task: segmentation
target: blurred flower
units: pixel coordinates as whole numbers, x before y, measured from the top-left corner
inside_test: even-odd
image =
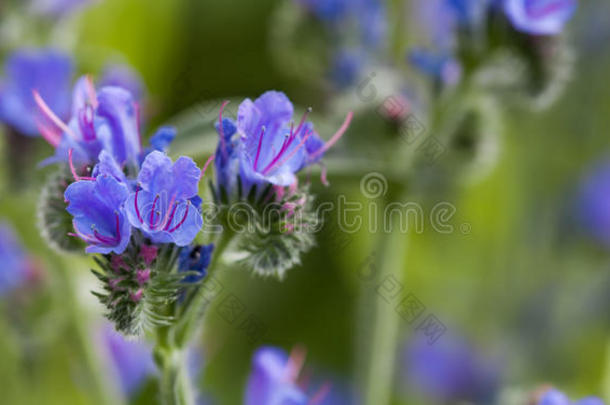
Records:
[[[343,18],[347,15],[349,8],[349,4],[348,0],[297,0],[297,2],[303,6],[320,20],[334,22]]]
[[[323,385],[315,394],[308,396],[302,388],[296,383],[305,359],[304,350],[295,349],[289,358],[283,350],[272,347],[262,347],[256,351],[253,358],[252,369],[248,381],[244,401],[245,405],[289,405],[324,404],[330,389],[328,384]]]
[[[556,389],[552,388],[543,393],[540,397],[536,405],[604,405],[604,402],[600,399],[596,397],[587,397],[577,401],[570,401],[566,395],[560,391]]]
[[[217,185],[221,190],[220,193],[224,193],[228,196],[232,194],[236,188],[239,171],[239,153],[241,146],[241,139],[234,139],[237,132],[237,127],[234,121],[225,117],[222,121],[222,130],[217,122],[216,126],[216,130],[219,134],[219,142],[216,150],[214,162]]]
[[[362,43],[366,46],[376,48],[382,45],[387,35],[388,23],[386,12],[385,3],[380,0],[359,0],[354,2],[353,6],[361,37]]]
[[[180,254],[178,266],[179,271],[194,271],[198,273],[197,275],[190,275],[184,278],[182,282],[191,283],[195,283],[203,279],[206,275],[208,266],[209,266],[214,248],[214,244],[210,244],[208,245],[199,245],[191,247],[183,248]]]
[[[32,8],[35,13],[57,18],[66,16],[76,10],[94,2],[96,0],[33,0],[32,4]]]
[[[31,274],[31,262],[25,253],[16,237],[12,228],[6,223],[0,221],[0,261],[2,264],[0,267],[0,296],[1,296],[19,287],[24,284]]]
[[[140,100],[143,96],[145,92],[145,86],[138,72],[125,65],[119,64],[109,64],[104,69],[100,80],[99,81],[101,87],[120,87],[131,93],[135,100]]]
[[[442,402],[451,403],[461,400],[468,400],[477,403],[490,403],[499,387],[499,372],[497,365],[477,352],[467,343],[461,339],[449,336],[445,336],[432,346],[424,339],[416,339],[408,343],[404,356],[404,364],[407,380],[413,388],[418,390],[428,397],[433,398]]]
[[[365,61],[365,55],[361,51],[353,49],[342,49],[334,55],[333,65],[330,72],[331,80],[339,89],[344,89],[357,82],[363,68]]]
[[[67,118],[70,110],[70,83],[73,70],[72,62],[69,56],[59,51],[51,49],[19,49],[8,56],[4,66],[4,77],[0,82],[0,120],[12,127],[21,134],[32,136],[38,135],[37,123],[38,111],[31,91],[35,90],[47,100],[49,107],[53,109],[60,118]]]
[[[436,54],[430,51],[419,48],[415,48],[409,54],[409,60],[411,64],[423,73],[440,82],[445,85],[452,86],[456,85],[459,81],[461,77],[461,67],[458,61],[450,55],[442,54]]]
[[[132,226],[139,229],[155,243],[173,243],[179,246],[185,246],[191,243],[202,226],[202,218],[198,207],[200,200],[195,203],[197,197],[200,172],[193,160],[184,156],[177,159],[174,164],[163,152],[153,151],[145,158],[138,176],[138,189],[130,195],[126,203],[127,215]]]
[[[555,35],[561,32],[565,23],[571,18],[577,7],[577,0],[504,0],[503,6],[505,13],[515,28],[520,31],[530,34],[537,35]]]
[[[103,328],[102,335],[105,348],[110,357],[112,371],[117,383],[121,388],[124,395],[128,397],[134,394],[139,390],[149,377],[154,376],[156,368],[153,359],[151,347],[141,342],[127,340],[109,325]]]
[[[582,227],[593,237],[606,246],[610,246],[610,161],[605,161],[596,165],[586,176],[580,188],[577,199],[577,210],[576,214]]]
[[[122,207],[128,196],[128,187],[108,174],[103,174],[92,180],[83,180],[70,184],[65,192],[65,198],[68,203],[67,211],[73,216],[74,235],[80,238],[87,243],[86,252],[91,253],[99,253],[106,254],[112,252],[119,254],[124,252],[130,239],[131,233],[131,228]]]
[[[42,163],[68,162],[73,163],[80,167],[95,164],[101,150],[107,150],[121,166],[128,164],[132,166],[137,165],[141,151],[139,128],[139,109],[132,96],[127,90],[117,87],[105,87],[96,91],[91,79],[85,76],[78,80],[73,93],[72,118],[67,125],[59,118],[40,95],[35,94],[35,99],[45,119],[39,124],[39,129],[44,138],[56,149],[55,155]]]

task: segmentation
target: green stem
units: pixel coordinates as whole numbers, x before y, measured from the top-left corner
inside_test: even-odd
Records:
[[[378,288],[390,275],[399,283],[404,285],[406,256],[408,240],[408,233],[400,231],[400,216],[393,216],[391,232],[382,234],[378,242],[378,250],[374,256],[381,261],[372,264],[375,270],[373,279],[364,286],[365,291],[363,297],[361,323],[362,331],[360,344],[362,356],[359,360],[360,379],[363,387],[363,405],[382,405],[390,403],[400,323],[400,317],[395,309],[396,303],[388,303],[378,292]]]
[[[195,402],[194,391],[191,385],[185,363],[185,357],[184,350],[163,346],[158,346],[155,351],[155,359],[161,373],[160,384],[161,403],[165,405],[193,405]]]

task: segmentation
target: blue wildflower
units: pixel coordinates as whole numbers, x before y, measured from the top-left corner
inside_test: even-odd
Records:
[[[497,0],[445,0],[447,4],[453,11],[458,23],[462,26],[475,26],[481,23],[486,12],[492,2]]]
[[[219,134],[219,142],[216,150],[214,162],[217,185],[223,188],[227,195],[231,195],[236,188],[239,171],[239,153],[241,149],[241,139],[234,139],[237,132],[237,127],[235,122],[227,117],[222,120],[222,130],[219,124],[216,124],[216,129]],[[222,117],[222,108],[220,114]]]
[[[340,89],[344,89],[356,83],[361,74],[365,61],[365,54],[359,50],[353,49],[342,49],[333,56],[333,64],[330,73],[330,77],[333,83]]]
[[[362,42],[366,46],[374,48],[378,48],[384,41],[387,34],[388,24],[385,5],[383,1],[379,0],[358,0],[353,6]]]
[[[145,87],[140,76],[136,71],[125,65],[117,64],[109,64],[104,68],[99,84],[102,87],[119,87],[128,91],[136,100],[140,100],[143,96],[145,92]]]
[[[560,391],[554,388],[546,391],[539,399],[536,405],[604,405],[604,402],[600,399],[596,397],[589,397],[576,401],[570,401],[566,395]]]
[[[127,90],[117,87],[104,87],[96,91],[90,78],[84,77],[77,82],[73,93],[72,117],[67,126],[54,113],[39,94],[35,92],[35,99],[46,119],[46,124],[39,127],[42,134],[49,143],[56,148],[55,155],[43,163],[68,162],[82,166],[95,164],[101,150],[105,150],[112,154],[120,165],[137,165],[141,152],[141,147],[139,131],[139,109],[132,96]]]
[[[150,138],[149,142],[153,150],[155,150],[163,152],[167,152],[171,143],[172,143],[176,136],[176,130],[172,127],[165,126],[159,128],[155,134]]]
[[[24,135],[33,136],[38,135],[38,127],[39,113],[32,95],[32,90],[37,90],[39,94],[47,100],[48,104],[60,118],[67,118],[70,111],[70,83],[73,70],[72,62],[68,55],[53,49],[20,49],[9,55],[4,67],[5,76],[0,84],[0,120]]]
[[[603,245],[610,247],[610,161],[605,161],[598,164],[588,173],[581,186],[578,194],[577,203],[577,214],[580,224],[586,231],[589,234]]]
[[[32,10],[36,13],[50,17],[57,18],[66,16],[80,8],[84,7],[85,5],[93,3],[93,0],[34,0],[32,4]]]
[[[3,264],[0,267],[0,296],[5,294],[23,285],[30,273],[30,262],[18,240],[17,239],[13,230],[8,224],[0,221],[0,262]]]
[[[183,248],[180,254],[178,266],[179,271],[193,271],[199,273],[196,275],[191,275],[184,278],[183,281],[189,283],[195,283],[203,279],[206,275],[208,266],[209,266],[214,248],[213,243],[208,245],[199,245],[192,247]]]
[[[128,197],[129,191],[127,186],[109,174],[102,174],[93,180],[80,180],[69,185],[64,194],[65,199],[68,203],[67,211],[73,216],[73,224],[75,232],[72,236],[77,236],[87,243],[86,252],[107,254],[111,252],[119,254],[124,252],[129,242],[131,234],[131,227],[124,211],[123,205]]]
[[[155,374],[156,370],[152,353],[152,348],[146,344],[135,341],[128,341],[122,335],[118,333],[109,325],[102,330],[102,337],[105,349],[106,349],[112,362],[110,365],[113,371],[114,377],[121,388],[123,393],[128,397],[134,394],[140,389],[147,379]]]
[[[409,52],[408,58],[411,64],[423,73],[440,82],[445,85],[452,86],[457,84],[461,77],[461,67],[458,61],[450,55],[443,53],[436,53],[420,48],[415,48]]]
[[[503,7],[506,15],[516,29],[529,34],[538,35],[555,35],[561,32],[565,23],[571,18],[577,7],[577,0],[504,0]]]
[[[309,147],[304,147],[310,137],[318,137],[313,128],[313,124],[306,122],[307,116],[307,111],[297,125],[292,121],[293,113],[293,105],[283,92],[270,91],[265,93],[253,102],[249,98],[241,103],[238,110],[237,129],[241,137],[242,143],[239,156],[240,174],[245,190],[249,190],[254,185],[261,185],[272,184],[278,186],[289,186],[296,183],[296,173],[305,167],[321,158],[326,150],[336,143],[346,130],[353,114],[349,113],[344,123],[337,133],[325,144],[309,142]],[[314,150],[315,145],[321,146]]]
[[[322,21],[335,22],[343,18],[348,14],[349,8],[349,4],[348,0],[297,0],[300,4]]]
[[[126,210],[130,223],[136,228],[140,229],[155,243],[173,243],[179,246],[186,246],[191,243],[203,225],[201,213],[197,205],[201,200],[197,197],[199,180],[201,172],[191,158],[181,157],[174,163],[163,153],[155,150],[146,156],[138,176],[138,186],[136,191],[131,193],[126,203]]]
[[[453,403],[462,400],[471,401],[477,403],[491,403],[499,385],[499,379],[498,370],[495,364],[475,351],[469,344],[461,339],[450,336],[444,336],[443,339],[431,346],[425,339],[419,339],[409,342],[404,355],[404,363],[407,380],[413,383],[413,388],[420,390],[424,395],[444,403]]]

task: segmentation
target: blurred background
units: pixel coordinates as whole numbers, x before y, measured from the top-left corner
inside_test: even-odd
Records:
[[[238,320],[226,315],[219,300],[207,315],[200,347],[192,356],[198,364],[197,382],[205,404],[240,404],[254,349],[266,344],[289,349],[298,343],[307,349],[307,370],[315,384],[332,380],[334,403],[357,403],[359,381],[369,368],[360,357],[378,342],[370,333],[386,333],[384,326],[370,321],[369,311],[397,318],[396,347],[380,365],[392,383],[391,404],[507,403],[548,383],[561,388],[576,399],[592,393],[610,402],[610,162],[610,47],[610,6],[605,0],[582,1],[567,29],[575,60],[573,72],[561,97],[548,109],[536,111],[500,104],[504,119],[487,162],[470,170],[481,173],[473,180],[447,186],[441,172],[410,182],[410,201],[419,202],[426,212],[440,202],[452,203],[456,211],[449,221],[456,232],[440,233],[426,225],[424,232],[408,232],[394,280],[371,280],[361,274],[384,260],[385,243],[367,229],[346,235],[327,224],[317,238],[317,245],[283,281],[258,278],[238,267],[223,273],[224,297],[236,298],[243,307]],[[189,153],[202,165],[216,142],[209,137],[218,108],[217,99],[254,98],[270,88],[284,91],[299,106],[312,106],[317,114],[339,122],[346,111],[329,100],[336,92],[329,85],[308,77],[311,62],[282,66],[278,48],[317,49],[319,40],[303,34],[292,41],[276,42],[290,21],[282,20],[289,0],[225,0],[103,0],[59,20],[43,21],[9,2],[1,5],[0,57],[20,46],[54,45],[75,55],[76,71],[101,77],[108,64],[126,65],[141,76],[146,107],[145,135],[164,123],[178,123],[179,133],[171,154]],[[113,362],[112,336],[101,317],[102,309],[90,292],[97,287],[90,258],[59,254],[47,247],[37,227],[39,194],[53,167],[36,168],[38,163],[53,152],[39,137],[20,142],[4,128],[0,177],[0,215],[2,223],[10,224],[31,265],[27,283],[1,298],[0,307],[0,382],[3,404],[96,404],[87,370],[92,362],[114,390],[135,404],[155,403],[154,372],[141,371],[146,360],[133,358],[124,377]],[[381,139],[392,128],[378,115],[364,110],[337,153],[337,160],[329,160],[329,188],[313,180],[312,189],[319,203],[336,201],[339,195],[371,205],[361,189],[361,178],[371,171],[380,171],[388,182],[385,198],[394,199],[395,171],[386,172],[377,165],[388,152],[382,141],[359,148],[360,138]],[[410,295],[426,308],[417,321],[395,312],[400,301]],[[420,323],[432,314],[447,330],[430,346]],[[180,117],[199,102],[200,122],[184,130]],[[126,390],[120,386],[141,373],[147,381]],[[254,318],[260,327],[255,335],[243,327],[243,319]],[[409,38],[408,15],[394,25]],[[372,293],[376,308],[367,308]]]

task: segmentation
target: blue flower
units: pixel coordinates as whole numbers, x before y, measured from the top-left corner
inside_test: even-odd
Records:
[[[359,50],[351,49],[343,49],[335,54],[333,58],[333,65],[331,69],[330,76],[333,83],[340,89],[344,89],[354,84],[359,78],[363,68],[365,60],[365,54]]]
[[[216,124],[216,129],[219,134],[219,142],[216,150],[214,163],[215,167],[216,180],[218,185],[223,188],[227,195],[231,195],[236,188],[239,171],[239,153],[242,147],[241,138],[233,136],[237,133],[237,127],[234,121],[225,117],[222,121],[222,130],[220,130],[220,125]]]
[[[129,242],[131,234],[131,227],[126,217],[123,206],[129,194],[128,187],[110,175],[102,174],[93,180],[83,180],[75,182],[69,185],[64,194],[65,199],[68,203],[67,211],[74,217],[73,222],[75,232],[74,236],[79,237],[87,243],[86,252],[107,254],[111,252],[120,254],[124,252]]]
[[[2,264],[0,267],[0,296],[5,294],[23,285],[30,273],[30,262],[22,247],[17,239],[13,230],[8,224],[0,221],[0,261]]]
[[[481,23],[485,14],[485,13],[490,5],[490,1],[498,1],[496,0],[445,0],[448,6],[452,9],[459,24],[463,26],[475,26]]]
[[[388,25],[387,12],[384,2],[380,0],[360,0],[354,3],[354,10],[359,29],[362,42],[365,46],[376,48],[383,44],[387,34]]]
[[[407,380],[411,382],[414,389],[418,389],[424,394],[441,402],[452,403],[464,400],[480,403],[491,403],[499,385],[498,369],[495,363],[477,353],[468,343],[456,337],[448,336],[443,336],[443,339],[431,346],[425,339],[419,339],[409,342],[404,355],[404,366]]]
[[[458,83],[461,77],[461,67],[458,61],[451,56],[443,53],[435,53],[421,48],[417,48],[410,51],[408,58],[411,64],[423,73],[445,85],[452,86]]]
[[[155,243],[173,243],[179,246],[186,246],[191,243],[203,225],[202,218],[198,205],[201,201],[197,195],[200,176],[200,171],[191,158],[181,157],[174,163],[163,153],[155,150],[146,156],[138,176],[138,186],[136,191],[131,193],[126,203],[127,215],[132,226],[141,230]]]
[[[293,374],[288,366],[289,359],[286,353],[280,349],[269,347],[263,347],[258,349],[254,356],[252,366],[252,370],[248,379],[244,402],[245,405],[304,405],[308,403],[308,399],[306,395],[297,385]]]
[[[199,245],[192,247],[183,248],[180,254],[178,266],[179,271],[194,271],[198,273],[197,275],[191,275],[184,278],[182,282],[191,283],[195,283],[203,279],[206,275],[208,266],[209,266],[214,248],[213,243],[208,245]]]
[[[296,0],[304,7],[322,21],[335,22],[343,18],[348,14],[349,8],[349,4],[348,0]]]
[[[99,81],[101,87],[120,87],[128,91],[136,100],[140,100],[144,94],[145,91],[145,87],[138,72],[125,65],[111,64],[105,67],[102,73],[102,77]]]
[[[37,121],[39,117],[38,109],[32,95],[32,90],[37,90],[39,94],[47,100],[48,104],[56,113],[60,117],[65,119],[69,115],[70,107],[70,84],[73,68],[71,59],[64,53],[50,49],[20,49],[9,55],[4,67],[5,76],[0,85],[0,120],[9,125],[22,134],[30,136],[38,135]]]
[[[590,397],[584,398],[580,400],[572,402],[568,398],[565,394],[558,390],[553,388],[548,390],[541,396],[536,405],[604,405],[604,402],[600,399],[596,397]]]
[[[55,18],[66,16],[71,13],[84,6],[93,2],[93,0],[34,0],[32,6],[33,12]]]
[[[141,151],[141,147],[139,131],[139,109],[132,96],[127,90],[117,87],[103,87],[97,93],[89,77],[83,77],[77,83],[73,92],[72,118],[67,126],[54,113],[42,97],[36,95],[35,98],[46,119],[46,125],[39,126],[41,133],[50,144],[56,147],[56,154],[42,163],[68,162],[72,150],[72,158],[75,164],[80,165],[95,164],[101,150],[106,150],[113,156],[120,165],[126,165],[137,166]]]
[[[506,15],[516,29],[529,34],[538,35],[555,35],[561,32],[565,23],[571,18],[577,7],[577,0],[504,0],[503,7]]]
[[[576,206],[577,210],[576,214],[581,225],[588,234],[605,246],[610,247],[610,161],[604,161],[596,165],[587,175],[582,184],[578,193],[577,202]]]
[[[128,397],[136,393],[147,379],[155,374],[156,370],[151,349],[148,345],[135,341],[127,341],[122,335],[118,333],[109,325],[103,329],[102,335],[104,346],[112,362],[111,366],[116,380],[121,388],[123,393]]]

